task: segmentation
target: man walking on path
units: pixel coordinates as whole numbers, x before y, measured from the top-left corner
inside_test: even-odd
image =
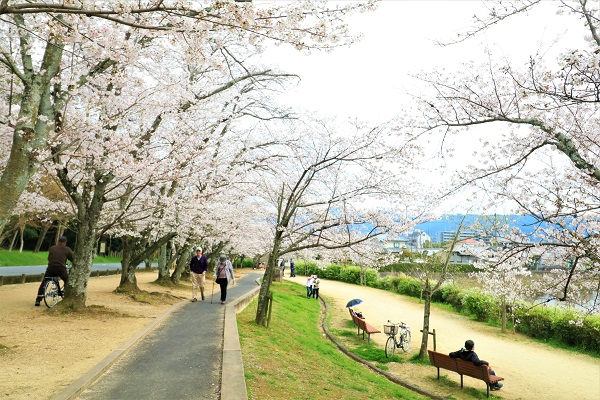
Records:
[[[192,283],[192,302],[197,302],[197,295],[198,289],[200,289],[201,295],[201,299],[205,300],[204,290],[205,284],[205,274],[208,269],[208,265],[207,258],[202,253],[202,248],[197,246],[196,252],[196,256],[193,257],[190,262],[190,267]]]
[[[46,281],[45,277],[59,277],[66,283],[68,279],[68,272],[66,266],[67,259],[73,262],[73,250],[66,246],[67,242],[67,238],[65,236],[61,236],[56,245],[50,247],[48,257],[48,265],[41,283],[39,287],[35,303],[35,306],[40,306],[40,301],[43,300]]]

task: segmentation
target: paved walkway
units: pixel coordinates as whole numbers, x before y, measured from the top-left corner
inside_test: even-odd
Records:
[[[186,304],[178,308],[157,327],[122,357],[91,386],[80,395],[79,399],[219,399],[221,388],[221,372],[223,360],[223,350],[225,311],[227,307],[220,304],[220,288],[215,284],[213,304],[211,304],[212,280],[207,280],[206,286],[207,300]],[[232,303],[257,287],[255,280],[263,274],[253,272],[238,280],[236,285],[228,287],[227,303]]]

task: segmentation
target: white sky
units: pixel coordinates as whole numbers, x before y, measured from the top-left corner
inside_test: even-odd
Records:
[[[404,104],[411,100],[409,94],[419,94],[423,86],[409,75],[441,68],[450,71],[460,68],[461,63],[471,61],[485,63],[484,46],[494,48],[495,55],[525,66],[530,56],[542,49],[547,52],[546,60],[553,61],[558,52],[568,47],[582,46],[583,24],[575,18],[557,15],[557,1],[547,1],[537,6],[529,13],[509,18],[491,29],[465,42],[444,47],[437,45],[436,41],[449,42],[472,25],[474,13],[482,17],[487,15],[485,3],[477,0],[412,1],[404,0],[382,0],[375,12],[356,15],[348,20],[352,33],[363,35],[363,40],[349,47],[337,49],[329,53],[314,51],[308,55],[300,53],[289,47],[278,47],[268,50],[262,57],[263,62],[301,76],[301,82],[279,99],[285,104],[312,112],[344,118],[356,118],[378,124],[387,121],[402,112]],[[456,157],[455,160],[468,160],[471,150],[466,157]],[[549,46],[556,40],[560,40],[554,47]],[[457,164],[448,167],[458,168]]]
[[[379,122],[387,120],[402,111],[401,105],[408,100],[406,93],[419,93],[418,84],[408,75],[442,67],[448,70],[470,60],[482,60],[485,43],[497,49],[499,55],[504,55],[523,64],[527,63],[529,56],[538,50],[540,41],[544,42],[546,46],[559,35],[563,40],[574,38],[581,45],[581,31],[570,26],[567,32],[565,17],[556,15],[556,2],[548,1],[537,7],[531,13],[507,19],[496,27],[467,42],[445,47],[434,44],[434,40],[447,41],[455,38],[457,33],[472,25],[472,16],[476,13],[483,16],[486,9],[483,2],[477,0],[451,1],[431,1],[383,0],[376,11],[357,15],[349,19],[349,25],[353,33],[365,35],[362,40],[347,48],[339,48],[329,53],[314,51],[309,55],[300,53],[288,47],[277,47],[270,50],[263,56],[263,61],[271,65],[277,65],[286,72],[298,73],[302,80],[296,89],[285,94],[285,101],[292,105],[323,113],[362,118]],[[583,25],[575,20],[579,28]]]

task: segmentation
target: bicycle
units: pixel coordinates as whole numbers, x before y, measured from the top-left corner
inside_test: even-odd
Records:
[[[410,328],[404,322],[396,323],[391,322],[393,321],[388,320],[389,325],[384,325],[384,333],[389,336],[386,342],[385,350],[386,357],[390,357],[394,355],[396,348],[401,348],[404,352],[408,352],[410,350],[411,336]],[[397,335],[399,335],[399,339],[395,339]]]
[[[64,282],[57,276],[44,277],[46,284],[44,288],[44,297],[43,297],[45,305],[49,308],[54,307],[58,302],[64,298]],[[67,273],[71,272],[70,271],[70,266],[67,266]]]

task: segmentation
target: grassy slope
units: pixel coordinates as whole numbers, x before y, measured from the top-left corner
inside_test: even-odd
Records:
[[[258,326],[254,323],[256,300],[237,317],[243,356],[247,387],[250,399],[419,399],[423,397],[391,382],[342,354],[335,345],[325,338],[319,328],[320,305],[317,301],[306,299],[304,287],[290,283],[277,284],[273,283],[274,296],[272,320],[268,329]]]
[[[0,267],[5,266],[22,266],[43,265],[47,265],[48,251],[44,252],[34,253],[30,251],[25,251],[21,253],[17,250],[10,251],[6,250],[0,250]],[[93,263],[120,263],[122,258],[116,257],[108,257],[96,256]]]

